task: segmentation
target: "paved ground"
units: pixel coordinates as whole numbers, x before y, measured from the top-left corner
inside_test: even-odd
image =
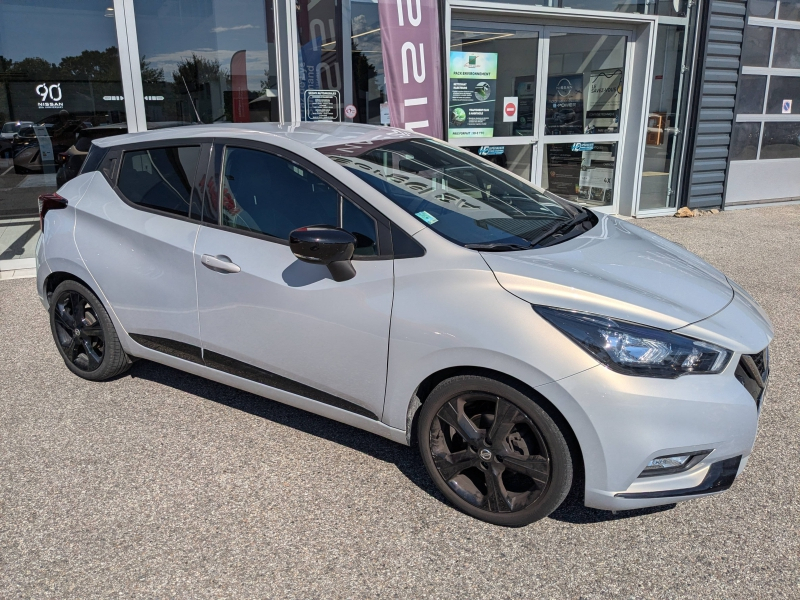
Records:
[[[772,316],[777,332],[773,350],[773,377],[755,451],[745,473],[727,494],[670,508],[617,515],[586,509],[572,499],[548,519],[523,529],[509,530],[480,523],[450,508],[430,485],[414,451],[360,431],[158,365],[142,362],[116,381],[94,385],[72,376],[59,360],[31,279],[0,282],[0,547],[0,597],[190,597],[609,598],[796,598],[800,596],[799,428],[800,380],[800,206],[730,212],[702,218],[647,220],[641,224],[696,251],[749,289]]]

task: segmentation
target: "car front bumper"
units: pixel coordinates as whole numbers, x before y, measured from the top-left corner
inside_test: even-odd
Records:
[[[742,356],[736,353],[723,373],[716,375],[687,375],[673,380],[626,376],[598,366],[564,379],[535,388],[560,409],[572,426],[582,451],[586,481],[585,504],[590,507],[611,510],[626,510],[673,503],[727,490],[746,464],[755,441],[760,410],[763,405],[764,390],[755,398],[740,380]],[[639,477],[647,464],[656,457],[703,451],[711,452],[687,471],[670,475]]]

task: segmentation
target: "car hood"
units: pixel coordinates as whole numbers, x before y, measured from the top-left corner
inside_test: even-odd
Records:
[[[725,308],[733,299],[733,289],[723,274],[683,248],[658,236],[619,219],[605,215],[598,215],[599,221],[595,227],[580,236],[548,248],[533,250],[482,254],[501,286],[513,294],[531,303],[592,313],[670,330],[677,329],[704,319]]]

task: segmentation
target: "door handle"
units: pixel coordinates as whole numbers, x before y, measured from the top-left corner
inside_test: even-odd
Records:
[[[206,254],[202,254],[201,261],[203,265],[211,269],[231,273],[238,273],[242,270],[239,266],[230,261],[228,257],[220,255],[221,256],[214,256]]]

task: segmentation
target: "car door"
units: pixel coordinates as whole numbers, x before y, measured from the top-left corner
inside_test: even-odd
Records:
[[[139,144],[110,151],[77,207],[75,239],[86,264],[123,326],[135,341],[149,347],[195,361],[200,361],[200,342],[193,251],[199,227],[200,201],[197,190],[205,173],[211,144],[206,142],[169,142]]]
[[[329,175],[281,148],[231,141],[214,145],[212,166],[195,253],[199,315],[204,361],[209,366],[374,419],[381,417],[384,397],[393,286],[393,263],[389,246],[388,222],[368,205],[342,191]],[[353,262],[357,276],[345,282],[335,282],[326,267],[298,261],[288,246],[289,233],[296,228],[319,224],[342,226],[355,235],[358,241]]]

